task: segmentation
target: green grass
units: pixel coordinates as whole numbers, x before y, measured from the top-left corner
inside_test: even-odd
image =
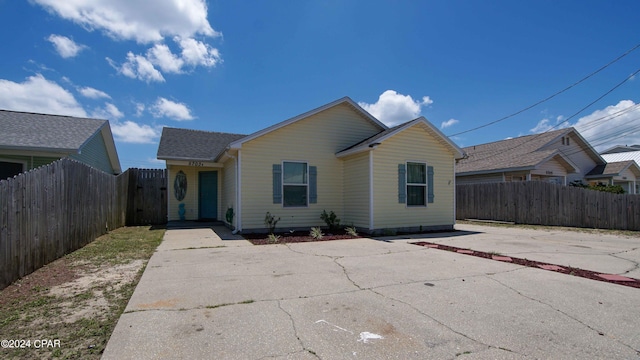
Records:
[[[139,269],[130,265],[134,272],[125,282],[99,276],[105,271],[112,270],[114,266],[122,266],[141,260],[145,264],[161,242],[164,234],[164,229],[154,230],[144,227],[125,227],[113,231],[99,238],[82,248],[42,268],[20,280],[0,292],[0,339],[60,339],[61,348],[21,349],[0,349],[0,359],[38,359],[45,358],[68,359],[99,359],[118,320],[125,308],[144,270],[144,265]],[[73,277],[68,276],[63,280],[55,279],[62,274],[75,274],[76,278],[91,274],[100,281],[75,288],[71,286]],[[50,293],[50,287],[62,285],[64,289],[59,295]],[[103,305],[99,307],[93,306],[98,301]]]

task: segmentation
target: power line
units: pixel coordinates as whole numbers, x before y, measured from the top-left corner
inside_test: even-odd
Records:
[[[477,130],[503,121],[522,113],[543,103],[563,93],[588,79],[626,56],[635,50],[640,47],[640,43],[639,43],[624,53],[600,68],[574,83],[563,89],[539,101],[516,112],[485,124],[481,125],[477,127],[453,134],[447,136],[451,137],[463,134]]]
[[[566,119],[544,132],[531,136],[531,138],[510,148],[506,149],[502,149],[501,152],[509,151],[517,148],[536,139],[544,134],[554,130],[561,125],[567,122],[578,115],[583,111],[591,106],[621,86],[632,78],[637,74],[640,73],[640,68],[633,73],[617,84],[602,95],[597,98],[588,104]],[[495,155],[493,151],[490,155],[477,159],[472,160],[474,161],[480,161],[486,159]],[[601,120],[601,118],[595,120]],[[604,116],[609,117],[610,115]],[[632,108],[633,106],[629,107]]]

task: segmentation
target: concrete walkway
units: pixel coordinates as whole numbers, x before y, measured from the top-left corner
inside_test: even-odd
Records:
[[[224,240],[209,229],[167,230],[163,243],[151,259],[104,352],[103,359],[480,359],[564,358],[572,359],[640,358],[640,290],[521,266],[412,245],[407,240],[393,239],[382,241],[363,239],[280,245],[254,246],[244,240]],[[586,242],[587,234],[576,238],[568,232],[535,232],[464,225],[465,232],[435,235],[426,240],[481,250],[546,257],[544,261],[577,266],[586,259],[593,259],[590,263],[631,276],[640,240],[616,237],[599,243],[595,237]],[[587,246],[601,255],[619,259],[621,264],[600,265],[600,257],[586,255],[587,247],[569,246],[573,251],[529,248],[529,240],[551,243],[564,238],[572,245]],[[216,227],[223,239],[231,235]]]

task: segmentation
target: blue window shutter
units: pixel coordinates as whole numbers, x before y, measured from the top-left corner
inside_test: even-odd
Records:
[[[282,166],[279,164],[273,164],[273,203],[278,204],[282,203]]]
[[[433,166],[428,166],[427,169],[427,176],[428,196],[428,203],[433,203],[434,201],[434,171]]]
[[[399,164],[398,167],[398,199],[399,203],[406,203],[406,168],[405,164]]]
[[[309,166],[309,202],[312,203],[317,203],[317,167],[315,166]]]

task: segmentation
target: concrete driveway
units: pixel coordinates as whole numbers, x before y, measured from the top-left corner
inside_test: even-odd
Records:
[[[385,241],[362,239],[281,245],[254,246],[243,240],[221,240],[233,238],[223,228],[214,228],[218,234],[209,229],[168,230],[163,242],[151,259],[105,350],[103,359],[515,359],[525,358],[600,359],[606,358],[640,359],[640,290],[633,288],[409,244],[410,240],[389,238]],[[640,239],[558,231],[533,231],[458,224],[458,233],[429,235],[428,241],[614,273],[638,278]]]

